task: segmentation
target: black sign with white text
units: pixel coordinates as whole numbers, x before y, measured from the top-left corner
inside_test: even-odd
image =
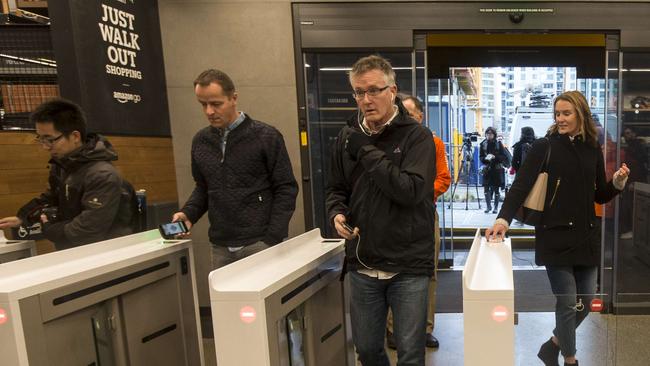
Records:
[[[69,0],[50,2],[49,8],[54,49],[57,61],[58,79],[62,96],[80,104],[86,112],[90,131],[106,134],[152,136],[170,136],[169,119],[157,2],[152,0]]]

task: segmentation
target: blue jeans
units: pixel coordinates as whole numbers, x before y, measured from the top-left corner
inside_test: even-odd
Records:
[[[392,308],[394,323],[394,334],[397,347],[398,359],[398,366],[416,365],[423,366],[425,361],[425,342],[428,288],[430,277],[425,275],[399,274],[390,279],[377,279],[351,270],[350,274],[351,300],[351,324],[353,341],[362,366],[389,366],[389,361],[384,348],[384,338],[386,326],[386,319],[388,308]]]
[[[564,357],[576,356],[576,329],[587,316],[590,311],[590,302],[595,296],[597,284],[597,266],[545,266],[553,293],[556,297],[556,308],[555,312],[556,322],[556,326],[553,333],[559,341],[561,352]]]

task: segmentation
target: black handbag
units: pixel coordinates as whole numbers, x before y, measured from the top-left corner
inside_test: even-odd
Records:
[[[545,158],[538,170],[538,174],[534,185],[528,194],[524,203],[520,206],[515,215],[515,219],[528,225],[535,226],[541,224],[542,220],[546,196],[548,179],[548,166],[551,150],[550,140],[547,137],[548,145]]]

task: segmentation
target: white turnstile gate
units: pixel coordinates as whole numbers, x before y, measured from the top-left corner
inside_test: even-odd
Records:
[[[488,243],[477,230],[463,273],[464,352],[464,365],[469,366],[514,366],[514,290],[512,264],[512,256],[510,238],[502,242]]]
[[[123,237],[2,264],[0,270],[0,365],[45,366],[111,365],[118,366],[140,365],[199,366],[204,364],[200,331],[192,249],[190,240],[163,240],[156,229]]]
[[[340,277],[344,255],[344,241],[340,239],[323,239],[316,229],[214,271],[209,274],[210,294],[217,361],[218,366],[254,365],[259,366],[346,366],[346,347],[343,287]]]
[[[1,240],[5,238],[2,236],[0,239],[0,264],[9,262],[30,257],[36,255],[36,248],[34,240]]]

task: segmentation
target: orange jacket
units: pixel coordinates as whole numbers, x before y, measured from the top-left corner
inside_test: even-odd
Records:
[[[433,140],[435,145],[436,153],[436,176],[434,182],[434,202],[441,195],[447,191],[451,183],[451,177],[447,161],[445,148],[444,143],[439,137],[433,135]]]

